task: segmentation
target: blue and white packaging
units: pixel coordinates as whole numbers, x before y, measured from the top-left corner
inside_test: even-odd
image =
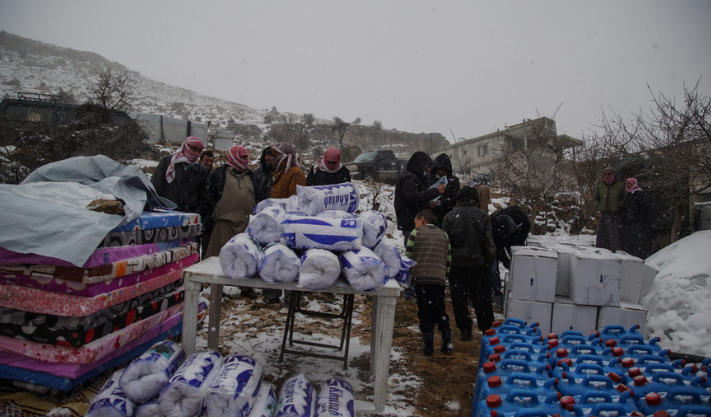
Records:
[[[275,205],[270,205],[265,208],[254,216],[250,216],[250,220],[247,229],[248,234],[253,238],[261,245],[265,245],[279,241],[281,237],[281,232],[278,226],[286,216],[286,212],[281,206]]]
[[[254,276],[258,269],[261,250],[259,243],[246,233],[241,233],[232,237],[221,249],[219,255],[220,264],[226,277],[230,279],[245,279]]]
[[[287,282],[296,281],[299,277],[301,262],[298,256],[290,249],[286,246],[280,243],[273,243],[264,248],[259,264],[259,274],[262,279],[268,283]]]
[[[157,396],[141,404],[136,407],[134,417],[164,417],[164,416],[160,409],[158,402],[158,396]]]
[[[338,256],[328,251],[321,249],[309,249],[300,256],[301,266],[298,281],[298,287],[312,290],[323,290],[329,288],[334,285],[341,273],[341,268]]]
[[[364,247],[357,251],[348,251],[341,253],[340,257],[342,268],[342,272],[350,284],[356,291],[363,292],[370,292],[375,291],[383,287],[389,279],[388,270],[383,261],[379,258],[369,249]]]
[[[180,365],[185,357],[185,353],[180,344],[166,340],[156,344],[128,365],[120,378],[119,385],[128,398],[138,403],[143,403],[158,395]]]
[[[257,204],[254,209],[254,214],[257,215],[267,207],[272,206],[277,206],[281,207],[285,211],[300,210],[297,196],[292,196],[288,198],[269,198],[262,201]]]
[[[385,235],[388,226],[386,217],[382,213],[372,210],[362,213],[360,216],[363,222],[363,245],[372,250]]]
[[[273,385],[263,381],[258,394],[256,400],[248,417],[273,417],[276,412],[277,406],[277,401]]]
[[[343,219],[347,220],[354,219],[358,218],[358,216],[354,214],[343,211],[337,210],[326,210],[313,217],[319,218],[334,219]]]
[[[217,378],[208,389],[204,402],[205,406],[203,414],[208,417],[247,417],[256,401],[261,385],[263,373],[262,368],[252,357],[244,355],[231,355],[226,358]]]
[[[357,190],[352,183],[340,183],[342,184],[314,186],[301,186],[297,185],[297,194],[300,208],[310,216],[314,216],[326,210],[338,210],[350,213],[354,213],[358,208],[360,200]]]
[[[119,382],[124,370],[118,370],[109,378],[95,398],[91,406],[85,415],[88,417],[126,417],[133,416],[136,405],[134,401],[130,400],[119,386]]]
[[[416,265],[416,262],[405,256],[400,254],[400,252],[395,244],[391,239],[384,237],[380,241],[373,249],[373,251],[385,264],[388,270],[389,277],[397,281],[401,287],[406,288],[410,286],[410,268]]]
[[[355,417],[355,401],[351,384],[345,380],[340,378],[330,378],[322,384],[320,392],[317,401],[315,417]]]
[[[282,233],[282,241],[286,246],[296,249],[323,249],[333,251],[357,250],[361,248],[362,242],[362,219],[333,219],[304,216],[288,216],[280,223],[280,229]]]
[[[285,381],[279,395],[279,400],[275,417],[309,417],[314,415],[317,397],[315,390],[303,374],[299,374]]]
[[[189,356],[183,364],[176,372],[160,393],[158,402],[161,412],[167,417],[190,417],[198,414],[203,409],[203,400],[208,388],[217,378],[223,362],[222,356],[217,351],[210,350],[202,352],[197,352]]]

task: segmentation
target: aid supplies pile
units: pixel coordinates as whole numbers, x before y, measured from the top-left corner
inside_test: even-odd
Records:
[[[385,235],[387,221],[384,215],[374,210],[355,215],[360,200],[356,188],[349,183],[335,185],[306,187],[298,187],[296,196],[285,199],[268,199],[257,205],[246,232],[235,236],[222,249],[219,256],[221,265],[226,276],[231,279],[245,279],[257,275],[269,283],[298,281],[298,287],[313,291],[323,290],[333,286],[341,275],[357,291],[366,293],[378,290],[392,278],[404,287],[409,286],[409,270],[415,263],[399,253],[396,247]]]
[[[0,185],[0,204],[6,215],[0,221],[4,233],[0,238],[0,386],[10,389],[20,388],[58,399],[70,397],[89,386],[105,372],[128,362],[141,355],[158,342],[179,336],[182,332],[183,289],[182,270],[199,260],[198,245],[192,240],[202,232],[198,214],[164,211],[166,201],[159,198],[143,174],[135,168],[125,167],[104,157],[70,159],[41,167],[19,186]],[[92,211],[86,207],[100,205],[101,200],[112,200],[115,204],[118,197],[125,216]],[[201,302],[198,320],[202,320],[207,302]]]
[[[645,264],[643,260],[620,251],[613,253],[608,250],[589,246],[585,241],[567,240],[557,241],[555,237],[545,236],[529,236],[527,247],[512,247],[511,269],[506,290],[504,311],[506,317],[530,321],[536,316],[543,333],[576,330],[586,334],[614,323],[619,323],[628,327],[638,323],[642,326],[641,333],[645,331],[647,310],[638,303],[649,289],[657,271]]]
[[[708,372],[711,358],[699,365],[687,365],[683,360],[671,361],[667,356],[670,351],[659,348],[657,338],[645,340],[639,332],[638,324],[627,329],[619,325],[610,325],[585,337],[581,332],[568,330],[560,334],[552,333],[544,337],[538,322],[530,324],[518,319],[508,319],[504,322],[496,322],[483,337],[471,415],[475,417],[493,416],[534,415],[546,416],[561,415],[591,416],[608,415],[626,416],[641,415],[652,416],[655,411],[664,410],[671,415],[711,415]]]
[[[180,347],[170,342],[163,342],[157,344],[123,370],[116,371],[106,383],[94,400],[86,415],[88,417],[110,416],[117,417],[142,416],[190,417],[200,415],[211,417],[235,416],[244,417],[269,417],[293,415],[314,416],[338,415],[348,417],[355,417],[355,402],[351,383],[339,378],[329,378],[322,384],[318,393],[303,373],[295,375],[284,382],[277,398],[273,385],[264,380],[262,368],[253,357],[245,355],[230,355],[224,358],[218,352],[211,350],[195,353],[180,364],[184,356]]]

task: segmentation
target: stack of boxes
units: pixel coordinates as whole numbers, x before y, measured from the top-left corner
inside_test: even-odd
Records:
[[[507,286],[504,309],[506,317],[519,319],[529,322],[538,321],[543,334],[574,330],[586,334],[614,323],[629,327],[638,323],[643,333],[646,322],[646,309],[638,303],[649,288],[657,273],[656,269],[644,264],[644,260],[622,252],[614,253],[605,249],[592,247],[587,241],[559,240],[549,236],[529,236],[529,246],[512,248],[512,258],[509,282]]]

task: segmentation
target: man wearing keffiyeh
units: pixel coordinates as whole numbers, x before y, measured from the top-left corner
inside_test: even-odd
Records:
[[[253,173],[249,168],[249,151],[241,145],[235,145],[230,148],[228,155],[228,162],[211,172],[208,178],[208,196],[209,202],[208,215],[203,225],[211,236],[203,257],[218,256],[222,247],[235,235],[245,231],[249,222],[249,215],[253,213],[258,198],[257,194],[258,190]],[[241,294],[250,298],[255,299],[259,296],[253,289],[241,286]]]
[[[178,206],[176,211],[199,213],[203,219],[206,214],[208,202],[206,190],[208,171],[198,160],[204,145],[199,137],[187,137],[176,153],[162,158],[154,172],[151,181],[155,188],[158,195],[172,201]]]
[[[328,148],[324,155],[319,157],[314,166],[310,169],[306,179],[308,186],[325,185],[339,184],[351,181],[349,169],[342,165],[340,151],[335,148]]]

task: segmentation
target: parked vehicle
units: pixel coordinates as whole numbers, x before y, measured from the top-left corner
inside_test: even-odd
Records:
[[[408,160],[398,160],[393,150],[377,150],[363,153],[354,160],[346,165],[351,173],[351,178],[356,180],[360,179],[369,182],[389,182],[394,183],[402,171],[404,171]]]

